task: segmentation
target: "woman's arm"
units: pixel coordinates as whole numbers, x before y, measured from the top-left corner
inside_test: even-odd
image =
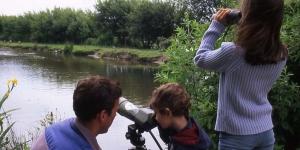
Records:
[[[215,48],[215,44],[217,40],[225,30],[225,27],[222,22],[222,17],[221,19],[217,16],[212,22],[208,29],[205,33],[202,40],[199,48],[194,58],[194,62],[198,67],[206,69],[211,70],[222,72],[226,70],[230,65],[232,61],[233,50],[235,49],[235,44],[231,43],[223,43],[220,49],[214,50]]]

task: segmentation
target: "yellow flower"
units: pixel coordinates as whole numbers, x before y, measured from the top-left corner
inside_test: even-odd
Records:
[[[12,84],[12,86],[16,86],[18,84],[18,80],[15,78],[12,79],[7,81],[8,88],[9,86],[10,88],[10,84]]]
[[[12,82],[12,84],[16,86],[18,84],[18,80],[14,78],[11,82]]]

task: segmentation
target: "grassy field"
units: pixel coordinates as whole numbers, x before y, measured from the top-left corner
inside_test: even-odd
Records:
[[[92,45],[73,45],[73,49],[72,53],[77,54],[87,54],[95,52],[102,54],[109,53],[120,53],[125,52],[127,53],[136,55],[140,58],[152,58],[156,57],[163,56],[163,52],[159,50],[147,49],[124,48],[112,47],[94,46]],[[63,51],[65,47],[65,44],[46,44],[36,43],[16,42],[5,42],[1,41],[0,44],[1,47],[21,48],[33,49],[38,48],[45,48],[50,50],[48,51],[54,50],[52,51],[56,50]]]

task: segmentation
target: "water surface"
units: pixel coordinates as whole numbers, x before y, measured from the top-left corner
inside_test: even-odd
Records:
[[[6,90],[6,81],[14,77],[20,82],[13,92],[4,106],[6,110],[14,108],[20,109],[12,113],[11,121],[16,121],[14,128],[17,135],[25,135],[29,132],[40,126],[40,120],[44,118],[47,113],[52,112],[57,115],[57,118],[62,119],[74,117],[72,106],[72,96],[74,88],[78,80],[93,75],[99,75],[108,77],[119,81],[123,90],[123,96],[130,99],[134,103],[138,105],[146,105],[153,89],[157,86],[153,81],[157,68],[147,65],[138,65],[119,63],[97,60],[89,58],[69,56],[65,56],[43,52],[26,51],[22,50],[4,49],[0,49],[0,95],[3,95]],[[125,118],[118,115],[107,134],[98,136],[99,143],[103,149],[114,150],[127,149],[132,146],[129,141],[125,139],[125,134],[127,130],[127,126],[133,122]],[[149,134],[144,132],[147,147],[151,149],[158,149]],[[155,135],[159,134],[155,128]]]

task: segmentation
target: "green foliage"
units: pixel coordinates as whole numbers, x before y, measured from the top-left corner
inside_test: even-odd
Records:
[[[9,111],[4,111],[3,106],[3,105],[8,98],[10,94],[13,90],[17,84],[17,80],[13,79],[8,81],[8,89],[7,91],[2,98],[0,102],[0,109],[3,110],[0,114],[0,149],[7,150],[28,150],[30,149],[29,144],[29,142],[32,142],[40,133],[44,129],[57,121],[60,121],[61,119],[57,114],[53,114],[53,112],[50,112],[46,114],[45,118],[43,118],[40,122],[40,127],[36,128],[37,133],[30,132],[26,137],[22,137],[16,136],[13,130],[13,126],[15,122],[11,123],[10,124],[9,116],[11,112],[16,110],[17,109],[7,110]],[[31,140],[27,140],[28,136],[31,137]]]
[[[15,17],[17,16],[0,16],[1,24],[1,30],[0,39],[10,40],[19,41],[26,41],[29,39],[30,35],[30,23],[28,19],[27,21],[27,18],[23,16]]]
[[[107,38],[107,40],[111,40],[111,44],[113,44],[113,38],[116,37],[118,38],[122,45],[126,45],[127,40],[126,38],[129,34],[128,30],[127,29],[127,25],[129,21],[128,15],[132,12],[134,4],[133,1],[121,0],[109,0],[101,1],[99,0],[96,6],[97,11],[96,18],[96,22],[97,26],[100,30],[101,33],[105,33],[105,38],[103,39]]]
[[[15,79],[12,80],[9,80],[7,84],[8,87],[7,91],[1,99],[0,104],[0,108],[2,111],[0,114],[0,149],[4,149],[21,150],[29,150],[28,143],[25,141],[20,140],[18,137],[16,137],[13,131],[13,126],[15,122],[11,123],[9,119],[9,116],[11,112],[17,110],[15,109],[5,111],[3,108],[3,104],[5,103],[8,98],[10,94],[16,86],[17,84],[17,80]]]
[[[9,112],[5,111],[1,113],[0,114],[0,148],[6,148],[9,144],[9,139],[8,135],[9,131],[11,131],[14,124],[14,123],[8,125],[8,127],[4,128],[4,122],[7,118],[7,116]],[[0,102],[0,109],[3,109],[3,105],[5,101],[6,101],[10,94],[12,90],[13,90],[17,83],[16,81],[11,83],[11,81],[8,81],[8,89],[7,91],[2,98]]]
[[[94,36],[93,16],[91,13],[78,10],[74,10],[69,8],[61,9],[63,8],[54,8],[56,9],[43,11],[36,13],[27,13],[21,16],[0,16],[1,29],[0,36],[0,40],[26,41],[43,42],[52,43],[65,42],[82,43],[89,37]]]
[[[285,11],[285,16],[284,23],[282,31],[282,38],[285,44],[287,44],[289,52],[289,56],[288,69],[290,71],[296,76],[292,77],[291,77],[293,81],[298,83],[299,85],[300,83],[300,77],[299,79],[300,73],[300,23],[300,1],[298,0],[288,0],[287,2],[286,0]]]
[[[107,0],[103,1],[98,1],[96,8],[97,8],[96,19],[97,28],[99,29],[98,39],[104,44],[111,44],[119,46],[121,45],[126,46],[132,46],[142,48],[150,48],[154,44],[158,45],[158,38],[160,37],[169,38],[174,32],[176,21],[180,17],[176,16],[177,12],[178,12],[173,4],[173,1],[169,1],[131,0]]]
[[[69,42],[77,44],[82,44],[82,43],[95,45],[118,46],[144,48],[158,47],[166,43],[160,43],[162,38],[168,39],[173,35],[176,27],[181,25],[185,11],[195,18],[202,22],[209,20],[211,15],[220,4],[229,5],[228,0],[209,1],[187,0],[169,0],[165,1],[157,0],[98,0],[96,6],[96,12],[85,12],[80,10],[76,10],[68,8],[56,8],[52,10],[47,10],[35,13],[26,13],[21,16],[0,16],[0,40],[47,43],[64,43]]]
[[[186,87],[187,90],[191,96],[192,100],[192,114],[208,132],[212,139],[215,141],[213,147],[216,148],[216,144],[217,136],[214,130],[214,128],[216,117],[216,112],[217,106],[216,106],[218,87],[218,74],[214,72],[210,72],[197,68],[194,63],[193,59],[198,48],[203,35],[208,27],[208,24],[199,24],[199,22],[195,20],[190,20],[187,13],[183,22],[182,27],[178,27],[176,30],[176,34],[172,40],[171,46],[167,49],[165,54],[168,58],[168,62],[160,67],[160,72],[156,74],[156,80],[162,83],[171,82],[176,82]],[[230,29],[227,34],[217,41],[217,46],[220,46],[222,40],[232,41],[233,37],[233,33]]]
[[[45,128],[55,123],[57,121],[62,119],[58,119],[57,115],[54,115],[53,112],[48,112],[42,120],[40,120],[40,123],[41,127]]]
[[[217,8],[225,7],[226,8],[236,8],[238,3],[237,1],[231,0],[216,0],[212,1],[208,0],[176,0],[174,2],[176,6],[179,11],[179,14],[186,13],[188,13],[191,18],[196,20],[199,22],[203,23],[207,22],[211,20],[211,16],[215,13]],[[183,15],[179,16],[182,17],[182,16]]]
[[[277,133],[277,143],[286,149],[299,149],[300,147],[299,141],[300,137],[300,131],[299,126],[300,122],[299,117],[295,117],[300,115],[300,105],[299,101],[300,97],[300,87],[299,89],[300,81],[300,41],[300,0],[285,0],[285,13],[284,22],[282,30],[281,35],[283,42],[287,45],[289,52],[289,58],[287,68],[282,77],[276,84],[270,94],[270,100],[274,107],[274,119],[275,129]]]
[[[204,33],[207,28],[207,24],[199,24],[198,22],[185,18],[183,26],[176,29],[176,34],[172,39],[172,44],[166,51],[166,55],[169,59],[167,63],[161,66],[160,70],[156,76],[157,81],[162,83],[171,82],[177,82],[185,86],[187,90],[190,94],[192,99],[192,114],[208,132],[214,141],[214,149],[216,148],[217,138],[214,129],[216,114],[216,106],[218,86],[218,74],[198,69],[193,62],[193,58],[198,47],[201,39]],[[279,79],[273,87],[268,97],[273,106],[274,110],[273,119],[275,127],[274,128],[277,140],[276,149],[294,149],[299,148],[299,140],[300,130],[299,125],[300,107],[299,98],[300,100],[299,75],[299,29],[299,0],[295,1],[292,0],[289,4],[286,4],[286,17],[282,33],[282,38],[289,47],[290,55],[290,59],[287,67],[282,74]],[[222,41],[232,41],[234,38],[234,30],[229,30],[227,36],[219,39],[216,45],[218,47]],[[298,75],[293,75],[288,72],[298,73]]]
[[[169,38],[162,37],[158,37],[157,39],[157,43],[159,44],[155,45],[152,45],[152,48],[155,49],[165,50],[166,49],[171,45],[171,39]]]
[[[54,43],[61,42],[67,42],[82,43],[88,37],[92,36],[92,18],[85,13],[81,11],[77,11],[72,9],[67,9],[56,8],[51,11],[49,10],[35,14],[28,14],[32,19],[32,31],[31,40],[38,42],[50,42]]]
[[[109,0],[101,1],[99,0],[96,5],[96,12],[84,12],[80,10],[76,10],[69,8],[56,8],[52,10],[47,10],[36,13],[27,13],[21,16],[0,16],[0,40],[47,43],[64,43],[69,42],[77,44],[83,44],[81,43],[96,45],[119,46],[145,48],[150,48],[154,44],[158,45],[158,38],[160,37],[169,38],[174,32],[175,27],[180,17],[175,15],[177,11],[174,6],[172,1],[165,2],[159,1],[141,0]]]
[[[130,36],[133,41],[140,41],[140,43],[136,43],[138,47],[150,48],[154,44],[158,45],[158,38],[162,37],[166,37],[166,38],[170,37],[173,33],[175,28],[175,24],[176,20],[175,19],[176,13],[175,7],[172,2],[166,1],[146,1],[144,0],[136,5],[133,10],[129,15],[130,20],[129,25]]]
[[[216,141],[216,135],[214,131],[214,127],[216,115],[216,105],[218,86],[218,75],[213,72],[209,72],[199,69],[195,66],[193,62],[193,58],[198,47],[201,39],[208,26],[207,24],[200,24],[196,21],[188,20],[190,19],[186,16],[184,20],[183,27],[176,28],[176,36],[173,38],[171,46],[166,50],[166,54],[168,58],[168,62],[161,66],[160,72],[156,76],[157,80],[162,83],[171,82],[176,82],[186,87],[187,90],[191,96],[192,100],[192,114],[208,132],[211,137]]]
[[[272,90],[269,94],[269,99],[273,107],[273,121],[274,123],[277,142],[278,145],[284,145],[286,149],[295,149],[296,147],[300,148],[300,144],[298,141],[300,137],[300,128],[299,130],[300,118],[296,116],[300,116],[300,86],[290,80],[292,74],[288,73],[286,69],[285,69],[281,76],[281,78],[277,81]]]
[[[65,46],[63,50],[64,54],[68,55],[72,54],[74,48],[73,44],[65,44]]]
[[[217,6],[217,8],[238,8],[239,6],[239,2],[241,1],[235,0],[217,0],[216,4]]]

